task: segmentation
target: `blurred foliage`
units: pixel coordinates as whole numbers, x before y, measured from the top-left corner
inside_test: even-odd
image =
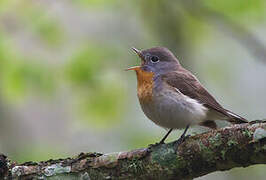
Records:
[[[35,64],[30,63],[14,62],[14,59],[13,62],[5,64],[5,70],[3,71],[2,82],[2,87],[4,87],[4,94],[9,98],[16,99],[20,97],[21,96],[30,95],[34,95],[31,93],[35,92],[38,92],[38,94],[47,93],[51,93],[54,87],[54,79],[51,72],[48,67],[46,69],[43,65],[39,64],[33,65]]]
[[[59,157],[62,158],[69,156],[70,155],[66,154],[64,150],[54,146],[53,147],[49,147],[41,145],[34,145],[36,146],[30,145],[25,145],[23,148],[23,150],[17,151],[13,154],[18,157],[15,162],[22,163],[29,161],[44,161],[50,159],[55,159]],[[12,158],[13,160],[13,157],[9,157]]]
[[[156,0],[157,1],[150,0],[145,1],[137,1],[140,3],[136,4],[140,8],[141,12],[141,16],[145,22],[146,28],[148,28],[157,40],[161,46],[167,46],[171,50],[180,56],[188,60],[182,64],[186,66],[190,64],[187,57],[189,53],[187,50],[192,48],[197,40],[198,39],[204,39],[199,36],[203,33],[209,32],[204,28],[203,23],[195,17],[191,16],[182,5],[182,1],[172,1],[168,0],[164,1]]]
[[[115,49],[111,49],[103,46],[99,47],[94,46],[90,45],[86,45],[70,59],[65,68],[66,75],[72,85],[72,88],[79,100],[80,104],[79,109],[89,117],[88,122],[91,126],[93,124],[98,127],[109,127],[113,125],[117,122],[120,122],[120,118],[123,111],[121,108],[124,100],[123,90],[122,85],[118,83],[120,78],[116,72],[112,70],[111,65],[116,58],[117,54],[115,53]]]
[[[123,103],[124,99],[122,83],[117,83],[119,76],[114,70],[110,61],[116,58],[116,50],[101,46],[87,45],[81,48],[77,48],[77,52],[74,53],[66,65],[53,68],[48,64],[41,60],[41,57],[35,60],[25,57],[15,49],[9,39],[5,38],[6,43],[8,41],[9,45],[2,43],[0,48],[1,54],[1,67],[5,67],[1,72],[1,90],[4,96],[10,101],[15,101],[26,97],[30,94],[47,94],[51,95],[60,86],[64,86],[65,82],[69,82],[73,91],[74,97],[73,101],[78,105],[77,110],[77,114],[81,114],[86,124],[100,128],[103,127],[110,127],[121,120]],[[50,13],[43,9],[41,4],[30,1],[25,2],[15,1],[9,2],[5,1],[5,10],[14,13],[14,6],[17,10],[15,14],[19,14],[18,19],[23,24],[37,37],[50,47],[60,47],[64,41],[64,31],[60,26],[59,21],[53,17]],[[106,5],[106,1],[79,1],[91,5]],[[108,1],[108,3],[114,3],[115,1]]]
[[[0,3],[0,13],[5,11],[7,8],[11,7],[18,2],[16,1],[18,0],[1,0]]]
[[[60,22],[54,18],[48,13],[50,12],[44,11],[42,6],[31,3],[30,4],[30,1],[26,2],[22,2],[17,5],[18,6],[19,6],[18,10],[19,10],[17,13],[21,14],[22,23],[30,27],[31,30],[40,38],[46,43],[51,46],[58,46],[62,44],[64,39],[64,32],[62,28],[60,26]]]
[[[106,59],[106,54],[102,52],[102,49],[88,45],[80,50],[75,54],[73,56],[69,62],[66,66],[66,74],[69,79],[73,84],[76,87],[85,87],[92,88],[96,86],[97,86],[97,78],[96,74],[98,74],[100,70],[101,71],[103,63],[102,59]]]
[[[93,125],[99,128],[110,128],[116,124],[121,122],[121,116],[122,116],[125,109],[123,107],[125,97],[123,92],[120,87],[115,86],[114,84],[116,84],[116,79],[111,80],[113,81],[107,83],[101,82],[101,84],[97,89],[97,90],[91,93],[90,93],[86,96],[81,97],[81,100],[82,104],[80,105],[80,109],[87,114],[87,117],[90,117],[88,122],[90,126]]]
[[[0,15],[4,13],[11,13],[12,15],[17,14],[20,22],[24,27],[23,28],[28,27],[32,32],[33,33],[45,43],[50,46],[57,46],[61,45],[64,41],[65,36],[64,33],[63,29],[61,27],[60,22],[51,15],[50,16],[49,12],[45,11],[41,5],[37,3],[32,3],[32,1],[6,0],[1,0],[0,3]]]
[[[262,20],[266,13],[265,9],[266,7],[266,2],[263,0],[255,0],[257,1],[249,0],[236,0],[232,1],[230,0],[226,0],[222,1],[216,0],[208,1],[210,0],[205,0],[201,2],[204,3],[207,7],[212,9],[213,10],[220,12],[233,19],[243,22],[250,23],[250,18],[254,22],[259,21],[257,20]]]
[[[5,98],[12,100],[16,100],[21,97],[28,95],[32,95],[32,92],[37,92],[41,94],[44,93],[51,93],[54,87],[54,80],[53,76],[51,72],[51,68],[45,66],[41,63],[32,63],[32,61],[28,61],[24,59],[23,55],[13,53],[15,52],[14,47],[10,47],[3,36],[0,36],[0,70],[1,74],[0,78],[1,90]],[[12,48],[12,51],[8,50]]]
[[[118,3],[120,1],[118,0],[71,0],[75,3],[79,3],[80,5],[84,5],[88,7],[109,7],[110,9],[110,5],[111,6]]]
[[[82,113],[84,121],[88,123],[88,125],[98,127],[98,128],[109,127],[120,121],[123,110],[124,95],[121,83],[118,83],[120,78],[117,73],[110,68],[112,63],[111,60],[116,59],[116,53],[114,53],[112,49],[95,47],[93,46],[87,46],[78,51],[63,68],[52,68],[47,64],[26,60],[19,54],[15,54],[13,49],[12,53],[8,51],[9,47],[0,42],[1,72],[1,78],[0,80],[2,93],[8,100],[15,101],[28,95],[39,94],[51,94],[60,84],[64,83],[64,79],[70,82],[75,98],[74,100],[80,105],[77,107],[78,111]],[[62,79],[58,78],[58,74],[62,71],[65,72]]]

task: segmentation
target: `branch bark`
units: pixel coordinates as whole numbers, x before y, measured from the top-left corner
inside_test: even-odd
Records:
[[[242,124],[211,131],[190,137],[176,149],[174,142],[146,148],[131,151],[106,154],[94,153],[82,153],[75,157],[65,159],[51,160],[43,162],[29,162],[22,164],[17,164],[11,161],[5,155],[0,155],[0,179],[66,179],[157,179],[190,179],[208,174],[215,171],[223,171],[231,169],[235,167],[245,167],[256,164],[266,164],[266,121],[254,121],[247,124]]]

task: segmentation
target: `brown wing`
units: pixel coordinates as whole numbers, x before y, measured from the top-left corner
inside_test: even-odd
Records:
[[[191,98],[195,99],[207,107],[215,110],[223,114],[232,120],[233,123],[243,123],[243,121],[247,121],[245,119],[223,108],[215,99],[212,95],[208,93],[208,91],[204,88],[193,74],[188,71],[184,69],[180,69],[179,71],[172,72],[162,76],[162,79],[166,82],[171,86],[176,88],[185,95],[190,97]]]

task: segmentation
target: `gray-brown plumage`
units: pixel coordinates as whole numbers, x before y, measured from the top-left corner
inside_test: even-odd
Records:
[[[214,114],[217,113],[217,119],[221,118],[222,120],[226,120],[230,122],[235,124],[240,123],[245,123],[248,121],[247,120],[236,114],[222,107],[215,99],[200,83],[194,75],[187,70],[181,67],[176,71],[170,72],[162,75],[162,79],[167,82],[170,86],[177,88],[182,93],[187,96],[193,99],[195,99],[206,107],[209,108],[209,111]],[[213,129],[213,125],[210,123],[202,123],[202,125],[207,126]],[[209,121],[211,120],[213,119],[209,119]],[[211,124],[210,126],[207,125]]]
[[[163,142],[172,129],[177,129],[186,128],[185,132],[190,125],[196,125],[196,124],[214,129],[216,126],[214,120],[225,120],[234,123],[245,123],[247,120],[236,114],[222,107],[215,99],[201,84],[195,76],[190,72],[182,67],[177,59],[167,48],[161,47],[157,47],[141,51],[134,48],[133,49],[141,59],[141,66],[137,66],[129,69],[130,70],[135,70],[137,75],[138,83],[138,96],[140,104],[146,116],[159,126],[170,129],[169,133],[160,141]]]

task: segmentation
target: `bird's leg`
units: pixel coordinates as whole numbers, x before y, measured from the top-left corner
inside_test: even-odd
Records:
[[[169,135],[172,131],[174,129],[170,129],[167,133],[161,140],[159,143],[151,144],[150,143],[149,148],[162,144],[164,144],[164,142]]]
[[[167,133],[161,140],[159,143],[160,144],[164,144],[164,142],[169,135],[172,131],[174,129],[170,129]]]
[[[185,136],[186,133],[189,128],[190,125],[187,125],[183,133],[180,137],[175,143],[176,149],[177,150],[179,145],[185,141],[185,139],[189,137],[189,135],[187,136]]]

